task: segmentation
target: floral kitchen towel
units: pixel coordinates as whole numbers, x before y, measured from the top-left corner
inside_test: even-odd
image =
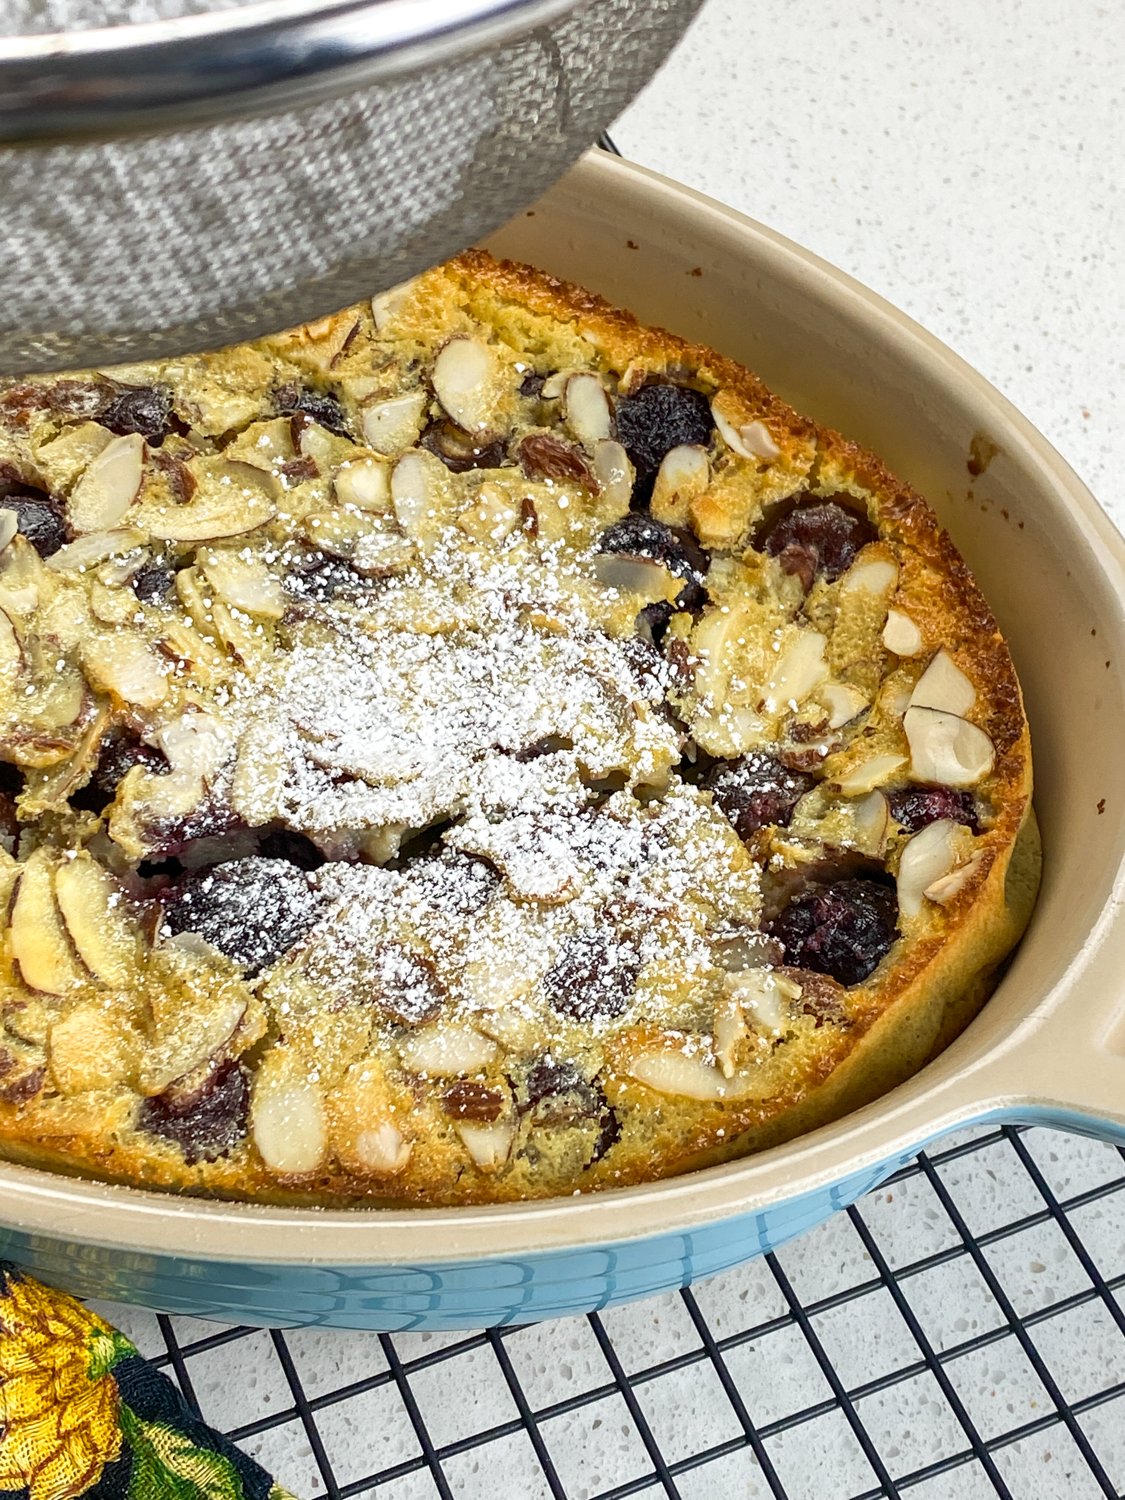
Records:
[[[260,1500],[294,1500],[258,1465],[191,1414],[174,1384],[142,1358],[128,1339],[73,1298],[38,1284],[7,1263],[0,1262],[0,1500]]]

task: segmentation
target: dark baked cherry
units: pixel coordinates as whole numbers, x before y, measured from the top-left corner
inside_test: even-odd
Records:
[[[531,1113],[535,1125],[546,1128],[568,1128],[597,1125],[597,1133],[587,1167],[597,1162],[620,1137],[620,1123],[597,1079],[588,1080],[574,1063],[545,1056],[532,1065],[524,1080],[520,1113]]]
[[[321,911],[321,900],[307,873],[282,860],[249,856],[183,875],[160,894],[166,928],[172,933],[194,932],[242,966],[251,978],[273,963],[310,930]]]
[[[620,1139],[622,1132],[621,1121],[613,1108],[606,1100],[599,1132],[594,1144],[587,1168],[591,1167],[603,1158],[606,1154]]]
[[[651,644],[659,652],[675,609],[672,604],[666,601],[657,601],[644,606],[637,617],[636,625],[638,638]]]
[[[975,833],[980,832],[975,802],[970,792],[942,786],[910,786],[888,794],[891,815],[907,832],[914,833],[935,821],[946,819],[965,825]]]
[[[862,547],[877,538],[877,531],[868,519],[835,499],[815,499],[810,497],[804,499],[772,526],[758,544],[768,554],[777,558],[785,572],[798,577],[807,593],[818,575],[832,582],[848,568]]]
[[[565,940],[558,957],[542,980],[545,998],[556,1012],[581,1023],[618,1016],[627,1008],[633,996],[641,961],[633,944],[610,929],[594,928],[577,932]]]
[[[530,372],[524,376],[519,389],[519,394],[526,399],[537,399],[541,396],[546,377],[534,372]]]
[[[620,554],[658,562],[675,577],[683,579],[685,586],[675,600],[675,609],[689,610],[701,605],[706,597],[703,581],[710,565],[710,558],[687,531],[667,525],[646,514],[634,512],[607,527],[598,540],[598,552]]]
[[[325,864],[325,857],[313,842],[307,836],[291,830],[282,829],[272,831],[264,836],[259,843],[258,852],[263,858],[282,860],[310,873]]]
[[[147,386],[127,389],[111,401],[97,416],[97,423],[118,435],[139,434],[152,446],[159,446],[171,430],[186,431],[184,424],[173,416],[171,392],[165,387]]]
[[[142,741],[136,735],[122,732],[108,738],[102,743],[97,764],[88,783],[70,797],[70,804],[77,809],[100,813],[114,800],[119,784],[128,772],[139,765],[156,774],[165,774],[170,770],[169,762],[161,750]]]
[[[238,1061],[226,1060],[210,1071],[198,1087],[191,1089],[173,1087],[164,1093],[142,1101],[137,1122],[139,1128],[179,1146],[189,1166],[200,1160],[213,1161],[224,1155],[246,1137],[248,1124],[250,1091],[246,1072]]]
[[[851,878],[832,884],[811,887],[795,896],[765,930],[783,943],[787,965],[826,973],[846,987],[860,983],[871,973],[895,941],[898,909],[894,887],[870,878]]]
[[[786,966],[780,970],[783,975],[800,985],[802,993],[796,1004],[801,1013],[812,1018],[818,1030],[825,1024],[845,1025],[848,1019],[844,999],[844,991],[839,982],[827,974],[810,969],[795,968]]]
[[[533,480],[578,483],[592,490],[597,487],[585,455],[578,447],[549,433],[534,433],[523,438],[518,447],[519,462],[526,477]]]
[[[327,430],[345,438],[352,436],[345,413],[339,399],[330,392],[316,391],[306,387],[291,385],[278,390],[275,396],[275,405],[279,415],[300,416],[318,424]]]
[[[814,778],[806,773],[788,769],[766,752],[753,751],[738,760],[717,762],[704,776],[702,785],[711,791],[715,803],[743,839],[769,825],[787,826],[796,802],[814,785]]]
[[[148,604],[162,604],[170,599],[175,590],[175,570],[162,562],[152,562],[144,565],[132,576],[131,585],[134,593],[140,602]]]
[[[2,483],[0,487],[0,507],[15,512],[17,528],[41,557],[46,558],[58,551],[69,539],[62,502],[46,492],[23,483]]]
[[[365,974],[370,984],[367,998],[390,1018],[403,1025],[418,1026],[434,1020],[440,1012],[445,997],[432,964],[426,957],[396,943],[374,945],[368,956],[372,967]]]
[[[451,472],[462,473],[477,469],[492,469],[503,466],[505,455],[505,446],[499,439],[480,445],[474,443],[472,437],[451,423],[432,423],[419,439],[419,445],[434,453]]]
[[[697,390],[670,384],[651,384],[618,401],[616,412],[617,435],[637,470],[632,504],[635,509],[644,509],[651,498],[654,481],[661,462],[671,449],[684,444],[708,447],[713,431],[713,422],[708,398]]]

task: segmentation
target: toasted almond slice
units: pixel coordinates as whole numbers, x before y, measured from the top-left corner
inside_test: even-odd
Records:
[[[408,1163],[413,1150],[412,1143],[406,1141],[398,1127],[388,1119],[373,1121],[356,1135],[353,1145],[353,1153],[365,1169],[377,1175],[392,1176],[402,1171]]]
[[[910,706],[932,708],[962,717],[972,709],[976,701],[976,690],[967,676],[956,664],[944,647],[936,653],[919,680],[910,696]]]
[[[883,792],[877,789],[871,791],[856,804],[854,811],[857,843],[862,851],[875,857],[881,857],[885,849],[890,826],[890,814],[888,801]]]
[[[911,753],[911,777],[918,781],[957,787],[972,787],[992,771],[995,760],[994,746],[988,736],[975,725],[953,714],[925,707],[912,706],[905,713],[903,723]]]
[[[81,649],[81,662],[83,670],[92,685],[126,702],[145,708],[154,708],[164,701],[169,691],[168,664],[153,651],[142,637],[122,630],[115,634],[92,636]]]
[[[159,539],[182,542],[197,542],[221,539],[250,532],[274,517],[280,489],[275,476],[256,466],[240,460],[207,458],[192,460],[192,471],[197,481],[197,488],[191,500],[185,504],[142,502],[132,517],[133,524]]]
[[[653,1050],[636,1054],[628,1066],[629,1075],[658,1093],[710,1102],[731,1098],[752,1097],[764,1087],[749,1075],[744,1074],[727,1079],[719,1068],[700,1057],[691,1056],[681,1051]]]
[[[18,532],[18,517],[15,511],[8,508],[0,508],[0,551],[7,547]]]
[[[605,587],[628,593],[634,593],[652,601],[672,601],[683,587],[683,580],[675,578],[663,564],[655,560],[619,553],[601,553],[596,556],[592,565],[595,576]]]
[[[105,531],[91,532],[62,547],[44,561],[49,570],[57,572],[84,570],[139,547],[145,541],[145,534],[133,526]]]
[[[486,483],[480,489],[476,503],[460,514],[457,519],[458,528],[477,541],[499,543],[508,537],[520,524],[522,513],[520,502],[498,486]]]
[[[288,601],[280,580],[260,558],[227,549],[203,549],[197,558],[214,591],[229,604],[249,614],[278,620],[284,615]]]
[[[424,548],[431,546],[452,517],[453,509],[449,472],[439,458],[423,449],[405,454],[395,466],[391,479],[392,502],[396,518],[405,533]]]
[[[117,526],[138,495],[141,483],[146,442],[140,434],[131,433],[113,439],[92,461],[81,476],[70,495],[67,508],[71,527],[78,532],[105,531]]]
[[[336,472],[334,480],[335,495],[338,502],[368,512],[383,514],[391,508],[390,468],[384,460],[372,457],[362,457],[346,461]]]
[[[612,438],[598,441],[594,446],[593,461],[594,474],[600,489],[603,505],[616,519],[622,517],[628,512],[632,497],[635,479],[634,468],[623,446]]]
[[[788,1002],[799,998],[802,992],[799,984],[785,976],[768,969],[757,968],[728,974],[724,980],[724,991],[737,1001],[741,1009],[752,1017],[757,1028],[773,1035],[779,1034],[786,1025]]]
[[[821,633],[807,628],[798,632],[783,651],[766,686],[764,704],[766,712],[772,714],[780,712],[786,707],[803,702],[828,677],[828,668],[824,659],[827,640]]]
[[[371,298],[371,309],[377,332],[384,334],[392,330],[397,319],[414,288],[415,283],[411,280],[397,285]]]
[[[716,1002],[712,1028],[714,1052],[724,1079],[733,1078],[736,1066],[735,1059],[738,1048],[749,1034],[742,1007],[737,996],[724,990]]]
[[[515,1126],[510,1122],[499,1120],[490,1124],[473,1124],[459,1122],[455,1128],[476,1166],[481,1170],[487,1172],[497,1171],[507,1163],[515,1137]]]
[[[44,847],[31,854],[20,876],[10,922],[10,937],[12,952],[24,981],[32,988],[49,994],[62,995],[88,981],[89,975],[75,954],[55,898],[53,859]]]
[[[195,1004],[183,1010],[177,1009],[157,1030],[157,1034],[147,1048],[139,1069],[138,1086],[143,1095],[151,1096],[163,1092],[169,1085],[200,1067],[224,1048],[236,1031],[246,1012],[246,995],[237,986],[220,986],[213,995],[206,996],[198,989],[192,993]]]
[[[454,1024],[429,1027],[408,1038],[401,1046],[400,1053],[404,1065],[413,1071],[434,1076],[464,1076],[475,1072],[491,1063],[500,1053],[496,1043],[470,1027]]]
[[[135,980],[142,949],[140,929],[126,914],[122,892],[110,875],[86,851],[79,851],[74,856],[61,862],[55,873],[55,896],[71,939],[80,957],[95,975],[109,985],[125,988]]]
[[[898,902],[901,912],[909,919],[920,912],[927,889],[951,874],[966,857],[968,844],[972,836],[964,827],[948,819],[941,819],[929,824],[911,838],[902,850],[897,877]]]
[[[488,345],[473,337],[459,336],[450,340],[439,353],[434,364],[432,377],[435,394],[446,412],[459,426],[472,434],[488,430],[493,413],[494,395],[493,389],[497,371],[496,357]]]
[[[608,396],[598,377],[589,373],[571,375],[565,386],[565,409],[566,421],[575,437],[591,451],[597,442],[610,439],[612,435],[612,416]]]
[[[365,442],[378,453],[393,459],[413,446],[420,434],[425,410],[429,400],[426,390],[419,389],[393,397],[376,401],[364,408],[360,416]]]
[[[851,685],[832,682],[821,684],[817,696],[829,712],[828,725],[831,729],[840,728],[858,716],[868,705],[868,701],[863,693]]]
[[[883,643],[889,651],[900,657],[912,657],[920,653],[923,648],[923,640],[921,632],[914,620],[900,610],[892,608],[888,612],[882,635]]]
[[[871,757],[851,767],[841,775],[832,779],[846,797],[864,795],[883,784],[907,764],[907,757],[899,754],[886,753]]]
[[[976,851],[966,862],[947,874],[939,878],[926,887],[924,894],[927,899],[943,905],[951,901],[963,888],[983,858],[983,851]]]
[[[253,1087],[250,1116],[253,1140],[266,1168],[279,1176],[300,1177],[315,1171],[324,1159],[328,1138],[323,1097],[317,1084],[303,1076],[275,1051],[264,1057]]]
[[[705,450],[698,445],[682,444],[673,448],[665,455],[655,478],[650,510],[657,519],[673,524],[684,525],[688,517],[691,503],[706,491],[711,481],[710,461]]]
[[[877,597],[888,597],[897,585],[899,577],[899,566],[890,558],[877,555],[872,556],[861,554],[840,579],[840,592],[846,594],[867,593]]]
[[[780,456],[781,450],[766,424],[759,419],[737,424],[727,414],[728,406],[725,393],[720,392],[712,402],[711,407],[714,423],[726,445],[739,456],[751,460],[771,462]]]

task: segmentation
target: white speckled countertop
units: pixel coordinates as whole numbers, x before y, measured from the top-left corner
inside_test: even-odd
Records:
[[[590,1324],[581,1319],[505,1335],[507,1374],[489,1342],[460,1335],[399,1335],[392,1342],[416,1404],[412,1421],[375,1336],[309,1331],[286,1335],[291,1371],[266,1333],[224,1338],[212,1325],[106,1308],[165,1363],[172,1339],[204,1416],[226,1428],[301,1497],[360,1494],[395,1500],[530,1500],[634,1495],[733,1500],[783,1493],[792,1500],[904,1495],[913,1500],[1073,1500],[1125,1494],[1125,1164],[1115,1147],[1043,1131],[944,1142],[929,1164],[784,1250],[773,1270],[760,1261],[697,1286],[692,1303],[675,1294],[601,1316],[634,1398],[631,1413]],[[807,246],[897,303],[994,381],[1058,447],[1121,525],[1125,523],[1125,9],[1114,0],[708,0],[688,42],[612,133],[623,154],[723,199]],[[510,1376],[523,1391],[554,1481],[520,1425]],[[772,1490],[746,1439],[748,1421],[761,1436],[777,1479]],[[441,1485],[422,1454],[418,1417],[438,1454]]]

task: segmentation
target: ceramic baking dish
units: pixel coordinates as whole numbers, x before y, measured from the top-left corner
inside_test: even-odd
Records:
[[[379,1329],[475,1327],[575,1313],[679,1285],[780,1245],[868,1191],[935,1137],[988,1119],[1049,1124],[1125,1140],[1125,920],[1121,914],[1125,820],[1120,763],[1125,737],[1125,544],[1072,472],[1019,414],[957,357],[877,297],[777,235],[666,180],[601,154],[586,159],[536,207],[496,236],[492,248],[589,285],[642,317],[718,348],[751,366],[792,403],[868,444],[928,497],[975,571],[1011,644],[1029,704],[1045,859],[1043,887],[1029,931],[990,1003],[960,1039],[910,1083],[840,1122],[753,1158],[645,1187],[526,1205],[436,1210],[326,1212],[259,1208],[165,1196],[63,1178],[16,1166],[0,1166],[0,1252],[73,1291],[235,1322],[285,1325],[310,1323]]]

